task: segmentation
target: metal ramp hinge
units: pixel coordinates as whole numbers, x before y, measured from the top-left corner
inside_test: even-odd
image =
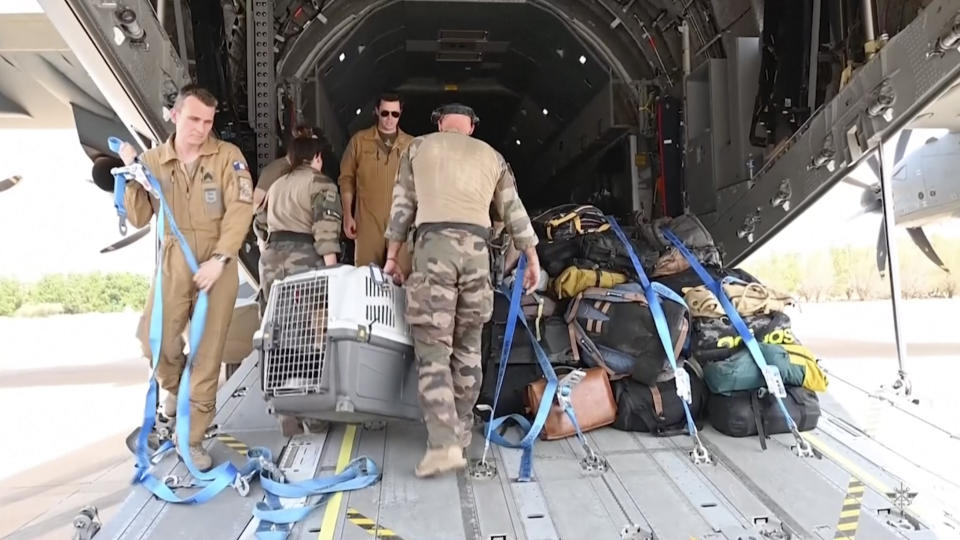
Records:
[[[654,540],[653,533],[643,529],[641,525],[635,524],[628,524],[621,529],[619,540]]]
[[[96,536],[102,525],[99,519],[97,507],[89,505],[82,508],[80,512],[74,517],[73,522],[74,531],[73,540],[89,540]]]

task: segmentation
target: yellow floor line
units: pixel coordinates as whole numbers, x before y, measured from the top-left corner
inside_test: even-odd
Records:
[[[336,492],[332,496],[326,506],[319,534],[318,535],[318,540],[332,540],[336,529],[337,520],[342,502],[342,492]],[[356,426],[352,424],[346,427],[338,457],[336,473],[338,474],[346,468],[350,461],[357,432]]]

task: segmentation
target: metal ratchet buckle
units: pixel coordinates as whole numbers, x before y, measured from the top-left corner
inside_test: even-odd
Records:
[[[237,474],[232,485],[236,490],[241,497],[245,497],[249,494],[250,486],[250,478],[257,472],[255,470],[245,476]]]
[[[700,439],[698,435],[694,435],[695,445],[690,454],[695,465],[708,464],[712,464],[712,459],[708,451]]]
[[[802,458],[806,457],[810,458],[815,457],[812,447],[809,441],[808,441],[802,437],[796,427],[793,428],[793,434],[797,442],[798,443],[790,448],[797,456]]]
[[[188,483],[184,482],[182,477],[175,475],[171,474],[164,477],[162,482],[171,489],[184,488],[189,488],[194,487],[193,481]]]
[[[282,470],[271,461],[264,456],[261,455],[257,457],[259,464],[258,468],[262,474],[266,474],[271,479],[279,483],[286,483],[286,477]]]
[[[121,167],[117,167],[110,170],[113,175],[122,174],[127,181],[132,180],[138,183],[151,195],[155,198],[159,198],[159,195],[150,183],[142,163],[134,163]]]
[[[606,458],[596,453],[589,444],[584,443],[583,446],[586,456],[579,461],[579,463],[582,469],[589,472],[604,472],[609,468],[609,464]]]
[[[480,480],[494,478],[497,474],[497,468],[494,462],[487,462],[486,458],[476,460],[469,466],[468,471],[472,478]]]

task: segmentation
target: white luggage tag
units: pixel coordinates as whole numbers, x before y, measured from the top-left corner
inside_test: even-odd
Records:
[[[684,401],[688,403],[692,403],[692,393],[689,375],[686,370],[681,367],[674,371],[677,395]]]
[[[768,390],[779,398],[786,398],[786,390],[779,370],[777,366],[771,365],[768,364],[762,368],[763,375],[765,379]]]

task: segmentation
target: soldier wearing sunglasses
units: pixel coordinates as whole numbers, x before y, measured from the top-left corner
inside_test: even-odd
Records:
[[[343,207],[343,229],[346,236],[355,241],[354,265],[361,266],[373,263],[383,268],[386,261],[387,243],[384,236],[389,218],[393,195],[393,190],[401,155],[413,137],[402,131],[398,126],[402,111],[402,100],[397,94],[382,94],[374,111],[376,125],[358,132],[350,139],[341,161],[339,183]],[[406,249],[400,249],[397,264],[404,270],[409,272],[410,258]]]

